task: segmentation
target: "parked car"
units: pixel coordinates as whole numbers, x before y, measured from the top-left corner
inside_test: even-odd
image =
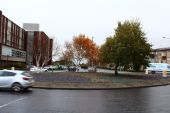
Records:
[[[35,72],[47,72],[48,70],[48,69],[41,67],[37,67],[33,66],[35,67],[30,68],[30,71]]]
[[[91,72],[96,72],[96,67],[88,67],[88,71]]]
[[[69,66],[68,69],[68,71],[74,71],[72,72],[76,71],[77,67],[76,69],[76,66]]]
[[[62,70],[66,70],[67,68],[67,66],[61,65],[59,65],[59,69]]]
[[[149,63],[149,67],[147,67],[148,72],[151,73],[162,73],[163,71],[167,71],[169,74],[170,70],[170,65],[166,63]]]
[[[10,89],[16,92],[18,92],[22,90],[26,90],[31,87],[33,87],[31,86],[35,83],[34,82],[33,76],[24,71],[14,70],[0,70],[0,88]]]
[[[47,66],[43,68],[48,70],[45,70],[49,72],[51,71],[54,71],[58,70],[58,67],[54,66]]]

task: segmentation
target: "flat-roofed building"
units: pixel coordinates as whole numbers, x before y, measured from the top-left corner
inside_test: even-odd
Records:
[[[0,11],[0,66],[2,67],[6,67],[4,66],[12,67],[16,65],[14,64],[21,64],[27,66],[25,65],[33,66],[31,65],[36,65],[36,54],[40,54],[41,55],[40,62],[40,66],[42,65],[44,61],[43,59],[46,59],[45,65],[50,65],[52,62],[52,52],[53,40],[48,37],[44,32],[40,31],[39,30],[39,24],[25,24],[24,30],[12,21],[10,20],[2,14],[2,11]],[[38,49],[38,53],[37,51]]]
[[[41,66],[50,65],[52,64],[52,52],[53,40],[48,37],[43,31],[28,31],[26,32],[28,37],[30,38],[28,38],[27,47],[27,64],[30,65],[37,65]],[[38,63],[40,64],[37,64]]]
[[[39,24],[37,23],[23,23],[23,29],[25,29],[27,31],[39,31]]]
[[[26,61],[26,42],[25,31],[20,27],[12,21],[10,20],[2,14],[1,10],[0,13],[0,66],[12,65],[18,63],[25,63]]]
[[[151,62],[158,63],[166,63],[170,64],[170,47],[166,47],[168,48],[161,48],[153,49],[152,51],[152,55]]]
[[[29,66],[34,65],[44,66],[45,65],[51,65],[52,61],[52,52],[53,40],[48,37],[45,33],[46,32],[40,31],[39,30],[39,24],[31,23],[25,23],[24,22],[23,27],[26,32],[26,36],[28,37],[27,40],[27,63]]]

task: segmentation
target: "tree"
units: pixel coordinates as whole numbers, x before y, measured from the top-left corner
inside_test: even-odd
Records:
[[[66,63],[70,65],[71,62],[72,64],[73,56],[73,46],[71,42],[67,42],[67,40],[64,45],[65,50],[62,54],[62,56],[61,60],[65,60],[63,61],[68,62]]]
[[[99,47],[95,44],[93,40],[87,36],[80,34],[79,36],[75,36],[73,39],[74,56],[77,61],[78,66],[82,60],[83,59],[87,59],[90,65],[93,66],[99,61]]]
[[[97,47],[97,45],[88,37],[82,34],[81,34],[77,36],[75,36],[73,37],[73,41],[71,42],[65,42],[65,52],[64,50],[63,55],[66,59],[70,60],[72,59],[77,64],[75,65],[80,65],[81,61],[84,59],[88,60],[90,65],[91,63],[92,65],[98,61],[99,59],[99,47]]]
[[[90,40],[88,44],[89,44],[87,47],[87,55],[86,55],[90,65],[90,66],[94,67],[92,66],[97,65],[98,61],[99,63],[100,57],[100,50],[98,46],[92,41],[94,40]]]
[[[84,58],[86,58],[87,54],[87,49],[89,38],[84,35],[80,34],[79,36],[74,36],[73,41],[73,49],[74,47],[73,52],[75,61],[78,66],[83,59]]]
[[[100,49],[102,62],[109,63],[115,62],[114,61],[114,57],[113,59],[114,55],[113,49],[114,43],[114,41],[113,37],[108,37],[107,39],[106,37],[106,42],[102,45]]]
[[[35,42],[38,41],[38,39],[35,40],[37,41],[34,41],[33,51],[34,50],[32,54],[33,54],[33,63],[35,61],[37,67],[41,66],[40,65],[41,55],[42,57],[41,50],[41,43],[36,44]]]
[[[108,59],[109,62],[111,62],[115,63],[115,74],[118,74],[117,70],[119,65],[120,66],[132,65],[132,66],[135,71],[139,71],[140,67],[143,65],[147,65],[149,61],[149,57],[151,52],[151,46],[147,41],[145,35],[145,34],[142,30],[140,23],[136,20],[131,20],[133,21],[126,21],[122,23],[120,22],[118,22],[118,26],[115,30],[115,34],[114,37],[109,37],[111,38],[107,39],[105,44],[103,45],[101,50],[102,52],[103,59]]]
[[[37,68],[38,67],[40,66],[41,54],[40,50],[35,50],[37,51],[34,51],[33,57],[34,57],[36,64]]]
[[[58,56],[60,55],[60,46],[55,37],[52,37],[53,41],[52,52],[52,56],[49,50],[51,50],[51,48],[49,48],[50,42],[46,41],[45,40],[43,44],[40,44],[43,42],[38,43],[38,45],[34,47],[34,54],[33,52],[34,61],[36,62],[36,66],[39,67],[39,66],[44,67],[44,65],[48,65],[49,61],[54,59]],[[48,45],[49,46],[43,46],[44,43]]]
[[[61,54],[60,51],[61,53],[60,49],[61,49],[59,44],[56,38],[54,36],[52,37],[53,41],[52,53],[52,57],[51,55],[50,57],[45,54],[43,55],[41,55],[42,62],[42,66],[43,68],[45,64],[46,65],[50,60],[53,60]],[[44,50],[48,51],[48,48],[44,48],[43,51],[46,51]],[[48,53],[47,51],[46,53]],[[49,52],[49,54],[50,54],[50,53]]]

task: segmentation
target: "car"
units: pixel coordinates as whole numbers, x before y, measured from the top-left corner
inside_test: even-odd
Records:
[[[34,82],[33,76],[28,73],[24,71],[14,70],[0,70],[0,88],[3,89],[10,89],[16,92],[19,92],[23,90],[26,90],[33,86]]]
[[[96,72],[96,67],[88,67],[88,71],[91,72]]]
[[[168,71],[166,72],[170,73],[170,65],[166,63],[149,63],[149,67],[145,68],[149,71],[148,72],[153,74],[156,73],[162,73],[164,71]]]
[[[34,67],[30,68],[30,71],[35,72],[47,72],[48,70],[48,69],[41,67]]]
[[[69,66],[68,69],[68,71],[74,71],[72,72],[76,71],[77,67],[76,69],[76,66]]]
[[[62,70],[66,70],[67,68],[67,66],[61,65],[59,65],[59,68]]]

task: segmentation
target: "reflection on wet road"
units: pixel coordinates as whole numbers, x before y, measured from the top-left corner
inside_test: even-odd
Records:
[[[159,87],[144,88],[136,89],[127,89],[105,90],[58,90],[36,89],[30,89],[32,90],[28,92],[18,93],[12,93],[9,91],[0,91],[0,113],[170,113],[170,109],[169,105],[170,101],[170,86],[163,86]]]

